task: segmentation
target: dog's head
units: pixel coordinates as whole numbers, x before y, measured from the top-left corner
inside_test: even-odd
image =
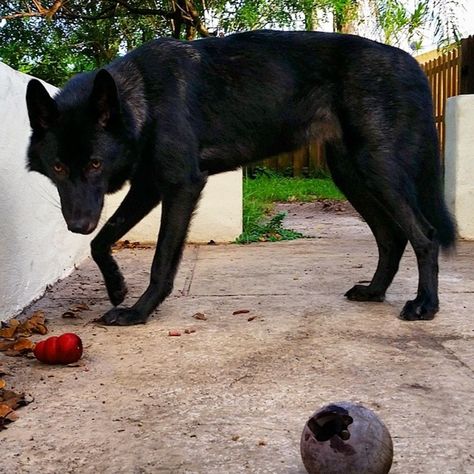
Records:
[[[89,234],[97,227],[102,209],[105,193],[112,190],[110,184],[124,154],[123,128],[120,103],[116,85],[111,75],[105,70],[100,70],[95,76],[83,78],[70,83],[59,95],[56,100],[51,97],[41,82],[35,79],[31,80],[28,85],[26,98],[32,134],[28,151],[28,169],[48,176],[58,189],[63,215],[70,231],[83,234]]]

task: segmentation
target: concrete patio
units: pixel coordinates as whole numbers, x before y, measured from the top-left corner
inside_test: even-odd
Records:
[[[134,327],[102,327],[90,322],[110,307],[96,266],[89,260],[26,311],[25,316],[38,309],[45,311],[51,336],[74,331],[82,337],[85,347],[83,361],[77,367],[49,367],[30,359],[0,357],[12,374],[7,383],[34,396],[35,402],[17,412],[21,418],[0,434],[1,454],[0,473],[269,473],[304,474],[299,451],[300,434],[307,419],[315,409],[330,401],[357,400],[378,413],[392,433],[394,445],[393,473],[474,473],[474,281],[473,277],[474,243],[460,242],[455,258],[442,258],[440,268],[441,309],[435,321],[410,323],[396,319],[405,301],[415,295],[417,282],[416,266],[412,253],[408,252],[384,303],[359,303],[347,301],[342,294],[356,282],[370,278],[376,265],[376,247],[365,224],[350,213],[326,213],[307,207],[308,214],[288,223],[316,237],[291,242],[187,247],[174,290],[147,325]],[[123,249],[115,253],[129,285],[129,303],[146,288],[153,249]],[[73,304],[86,303],[91,309],[80,313],[81,319],[64,319],[60,316]],[[197,311],[205,314],[207,321],[192,318]],[[180,330],[181,337],[169,337],[169,330]],[[243,309],[249,313],[233,315],[234,311]],[[196,329],[187,335],[184,329]]]

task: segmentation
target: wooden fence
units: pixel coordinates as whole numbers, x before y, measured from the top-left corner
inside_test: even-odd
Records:
[[[441,158],[444,162],[445,126],[444,121],[446,100],[450,97],[461,94],[474,94],[474,35],[462,40],[459,45],[444,53],[428,61],[419,63],[427,76],[431,87],[432,93],[435,119],[440,141]],[[324,146],[320,143],[315,143],[294,152],[270,158],[248,168],[250,171],[259,165],[288,175],[299,176],[305,176],[328,171],[324,155]]]

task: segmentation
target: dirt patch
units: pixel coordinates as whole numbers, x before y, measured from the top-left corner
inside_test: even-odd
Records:
[[[319,238],[327,236],[334,236],[341,233],[342,229],[354,231],[357,233],[366,232],[365,226],[360,225],[363,220],[357,212],[348,201],[326,200],[320,200],[311,202],[276,203],[274,209],[274,213],[285,212],[286,216],[283,222],[284,227],[300,232],[306,237],[313,238]],[[333,219],[337,216],[336,220]]]

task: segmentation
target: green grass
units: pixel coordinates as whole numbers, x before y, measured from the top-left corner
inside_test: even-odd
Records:
[[[326,199],[341,200],[345,199],[343,195],[329,178],[292,178],[266,172],[265,174],[259,174],[254,178],[244,178],[243,189],[243,233],[236,239],[236,243],[246,243],[260,241],[292,240],[303,237],[301,233],[281,227],[285,213],[281,213],[271,216],[275,202],[308,202],[320,199]]]

